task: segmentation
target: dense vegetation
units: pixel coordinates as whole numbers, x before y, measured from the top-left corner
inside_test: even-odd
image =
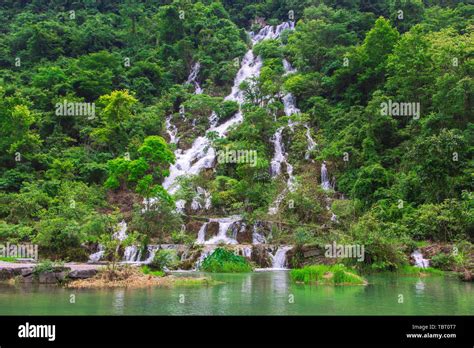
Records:
[[[366,284],[366,281],[352,270],[347,269],[343,264],[329,266],[327,265],[319,265],[307,266],[303,268],[291,270],[290,275],[293,281],[307,284],[330,285],[362,285]]]
[[[222,273],[235,273],[248,272],[252,271],[252,267],[246,258],[235,254],[231,251],[227,250],[223,248],[217,248],[208,256],[204,259],[201,265],[200,269],[207,272]]]
[[[276,220],[268,241],[304,245],[333,241],[366,245],[365,263],[376,269],[394,268],[407,262],[406,253],[422,241],[456,244],[459,254],[439,256],[435,261],[442,269],[467,262],[474,237],[474,147],[474,126],[472,122],[473,70],[473,6],[459,1],[418,0],[344,1],[340,0],[190,1],[136,1],[84,2],[35,0],[29,3],[6,0],[0,6],[1,23],[0,52],[0,241],[39,243],[41,253],[55,259],[86,259],[88,251],[83,248],[111,236],[120,220],[125,219],[138,241],[189,241],[179,230],[188,220],[174,211],[175,199],[192,200],[198,186],[211,192],[213,216],[244,212],[246,220]],[[186,148],[209,127],[209,115],[214,111],[221,122],[238,110],[236,103],[224,100],[250,42],[245,30],[257,29],[264,23],[277,24],[290,18],[296,22],[295,30],[283,33],[280,39],[261,42],[253,50],[264,59],[260,76],[241,85],[246,97],[243,122],[233,128],[225,139],[208,134],[216,150],[255,150],[258,154],[256,166],[245,163],[217,163],[215,170],[181,179],[181,190],[172,198],[161,185],[175,159],[164,124],[168,115],[178,128],[179,148]],[[270,164],[274,149],[270,139],[278,128],[288,123],[280,96],[291,91],[302,113],[293,116],[294,131],[286,127],[282,136],[298,183],[296,191],[287,193],[277,216],[267,217],[268,208],[285,186],[286,177],[271,180]],[[57,102],[95,103],[95,113],[82,116],[65,116],[57,113]],[[411,117],[383,114],[381,104],[390,102],[419,103],[420,113]],[[199,80],[205,93],[195,95],[193,86],[185,83],[194,63],[200,62]],[[320,167],[324,159],[336,187],[328,192],[320,189]],[[306,124],[317,145],[307,157]],[[295,73],[284,75],[283,58],[297,69]],[[332,211],[338,216],[337,223],[330,220]]]

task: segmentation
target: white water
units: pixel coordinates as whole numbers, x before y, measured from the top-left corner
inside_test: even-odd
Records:
[[[127,224],[123,219],[118,225],[118,231],[115,232],[112,236],[112,238],[122,241],[126,239],[127,237]],[[105,251],[103,246],[99,244],[98,247],[99,250],[95,253],[89,255],[89,262],[98,262],[103,256],[105,252]]]
[[[132,246],[127,246],[124,251],[123,261],[128,262],[135,262],[140,261],[141,257],[141,253],[139,249],[136,245],[130,245]]]
[[[98,246],[99,250],[95,253],[91,254],[89,257],[89,262],[95,263],[99,261],[103,256],[105,252],[102,245],[100,245]]]
[[[252,244],[265,244],[266,242],[266,238],[259,232],[258,227],[259,224],[256,222],[253,227],[252,240]]]
[[[425,259],[424,259],[422,254],[419,250],[415,250],[411,255],[413,258],[415,262],[415,266],[422,268],[426,268],[429,267],[429,260]]]
[[[178,137],[177,139],[177,134],[178,130],[176,126],[171,123],[171,119],[172,117],[171,115],[167,117],[165,122],[166,126],[166,130],[168,134],[170,139],[170,143],[175,144],[179,139]]]
[[[193,199],[191,203],[191,209],[194,210],[199,210],[205,208],[203,209],[209,210],[211,207],[211,197],[210,193],[206,190],[200,187],[197,187],[197,193],[195,197]]]
[[[275,255],[270,254],[271,257],[273,262],[272,263],[272,269],[286,269],[287,261],[286,255],[288,251],[292,249],[292,246],[280,246],[277,250],[275,254]]]
[[[199,73],[200,69],[200,63],[198,62],[196,62],[192,67],[190,74],[186,82],[187,84],[191,84],[194,85],[195,89],[195,94],[202,94],[203,91],[198,81],[197,82],[197,77]]]
[[[238,232],[236,228],[236,223],[240,222],[242,219],[239,215],[232,216],[221,218],[214,218],[209,220],[209,222],[218,222],[219,228],[217,235],[208,240],[202,243],[209,245],[228,244],[238,244],[237,240],[235,239]],[[205,230],[201,231],[202,227],[198,234],[198,240],[202,240],[204,239],[202,235],[200,237],[199,233],[205,233]],[[232,237],[229,236],[229,229],[232,233]]]
[[[308,142],[308,146],[307,150],[305,154],[305,158],[307,161],[310,157],[311,151],[316,148],[317,144],[316,143],[313,139],[311,135],[311,132],[309,126],[305,124],[304,126],[306,129],[306,137]]]
[[[163,181],[163,186],[170,194],[174,194],[179,188],[176,182],[177,178],[183,175],[193,175],[198,174],[203,168],[212,168],[215,163],[215,151],[211,146],[209,140],[204,136],[199,136],[193,143],[190,149],[176,154],[176,163],[170,167],[170,175]],[[243,57],[241,67],[236,76],[230,94],[224,99],[235,101],[241,105],[244,100],[243,94],[239,87],[244,80],[259,74],[262,64],[260,57],[255,57],[251,48]],[[283,30],[291,28],[295,24],[289,23],[283,23],[276,27],[266,26],[255,35],[251,35],[253,45],[265,39],[277,38]],[[231,126],[241,122],[243,119],[240,109],[235,115],[225,122],[220,125],[216,125],[215,115],[210,115],[210,120],[211,126],[206,132],[212,131],[217,133],[221,136],[225,136]]]
[[[119,226],[119,230],[113,234],[113,238],[117,239],[121,241],[125,240],[127,237],[127,223],[123,220],[117,225]]]
[[[321,185],[324,190],[328,190],[331,189],[331,185],[329,179],[328,172],[326,166],[326,162],[325,164],[324,160],[321,166]]]

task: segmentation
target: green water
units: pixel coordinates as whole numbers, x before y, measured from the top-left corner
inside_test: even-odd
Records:
[[[367,277],[371,285],[365,286],[318,286],[298,285],[290,282],[288,272],[283,271],[242,274],[217,274],[207,275],[226,283],[208,287],[189,287],[99,290],[73,290],[47,286],[26,286],[17,287],[4,284],[0,285],[0,315],[172,315],[417,315],[451,315],[474,314],[474,285],[449,277],[399,277],[392,275],[380,275]],[[70,303],[70,294],[75,294],[75,304]],[[399,295],[403,295],[403,303],[399,303]]]

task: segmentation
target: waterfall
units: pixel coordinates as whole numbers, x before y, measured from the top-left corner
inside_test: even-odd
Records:
[[[252,247],[248,246],[246,246],[241,249],[242,251],[242,256],[243,256],[250,259],[251,257],[252,251]]]
[[[209,245],[226,244],[236,244],[239,242],[235,239],[237,231],[236,228],[236,224],[242,220],[241,216],[235,215],[231,216],[222,218],[214,218],[209,220],[209,222],[217,222],[219,227],[218,234],[207,241],[203,243]],[[232,237],[228,237],[228,232],[232,227]]]
[[[137,246],[135,245],[130,245],[132,246],[127,246],[124,251],[123,261],[131,263],[140,261],[141,257],[141,252]]]
[[[308,142],[308,146],[307,150],[305,154],[305,158],[307,161],[310,157],[311,151],[317,146],[316,142],[312,138],[309,126],[305,124],[304,126],[306,129],[306,137]]]
[[[127,224],[123,219],[118,225],[118,231],[115,232],[112,236],[112,238],[122,241],[126,239],[127,237]],[[98,244],[98,251],[90,255],[89,256],[89,262],[98,262],[103,256],[105,252],[103,245]]]
[[[211,207],[211,197],[210,193],[206,190],[200,187],[197,187],[197,193],[195,197],[193,199],[191,205],[191,209],[194,210],[199,210],[203,208],[207,209],[208,211]]]
[[[195,139],[191,147],[187,150],[182,152],[176,153],[176,163],[170,166],[170,175],[163,181],[163,186],[170,194],[174,194],[179,188],[175,180],[182,175],[193,175],[198,174],[203,168],[213,168],[216,156],[215,151],[211,146],[210,141],[204,136],[200,136]],[[251,47],[244,56],[242,60],[241,66],[235,77],[231,92],[224,100],[236,101],[239,105],[243,103],[244,99],[244,95],[239,86],[245,80],[253,76],[258,76],[262,65],[262,61],[260,57],[255,57]],[[262,29],[255,35],[251,35],[253,45],[265,39],[277,38],[283,30],[295,26],[291,23],[283,23],[275,28],[271,26],[267,26]],[[217,125],[215,119],[215,115],[210,115],[211,126],[206,132],[216,132],[220,136],[225,136],[230,127],[244,120],[240,109],[235,115],[221,125]]]
[[[191,84],[194,85],[195,89],[195,94],[202,94],[202,92],[203,92],[201,87],[197,80],[197,77],[199,73],[200,69],[200,63],[198,62],[196,62],[192,67],[191,71],[186,82],[187,84]]]
[[[208,224],[207,222],[203,224],[198,232],[198,236],[196,242],[198,244],[204,244],[205,240],[205,236],[207,229]]]
[[[415,262],[415,266],[422,268],[426,268],[429,267],[429,260],[425,259],[424,259],[422,254],[419,250],[415,250],[411,255],[413,258]]]
[[[125,240],[127,237],[127,223],[123,220],[117,225],[119,226],[119,230],[113,234],[113,238],[117,239],[121,241]]]
[[[272,268],[275,269],[286,269],[287,262],[286,255],[289,250],[292,249],[292,246],[282,246],[277,249],[275,255],[270,255],[272,258]]]
[[[259,224],[260,223],[256,222],[253,227],[252,240],[252,244],[262,244],[266,243],[266,240],[264,236],[258,231]]]
[[[171,123],[171,119],[172,117],[171,115],[167,117],[165,122],[166,126],[166,130],[168,134],[170,139],[170,143],[175,144],[176,144],[179,139],[178,137],[177,139],[177,134],[178,130],[176,126]]]
[[[105,252],[105,251],[102,245],[100,245],[98,246],[99,250],[98,251],[90,255],[89,256],[89,262],[94,263],[98,262],[103,256]]]
[[[325,161],[324,160],[321,166],[321,185],[324,190],[328,190],[331,189],[331,185],[329,179],[328,172],[327,170]]]
[[[281,172],[281,164],[285,159],[283,153],[282,134],[283,128],[279,128],[274,135],[271,140],[271,141],[274,145],[275,152],[273,157],[271,161],[271,173],[273,177],[278,176]]]

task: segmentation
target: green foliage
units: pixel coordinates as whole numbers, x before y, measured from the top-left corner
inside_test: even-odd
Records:
[[[451,270],[454,265],[455,261],[453,255],[451,255],[443,253],[438,253],[440,254],[435,255],[431,258],[430,263],[432,267],[443,270]]]
[[[54,272],[56,269],[61,268],[64,266],[64,262],[55,262],[48,259],[45,259],[38,263],[33,269],[33,273],[35,276],[39,276],[41,274],[45,273]]]
[[[252,271],[252,267],[248,261],[243,256],[236,255],[232,252],[222,248],[218,248],[213,251],[213,253],[206,257],[202,263],[200,269],[207,272],[220,273],[235,273],[248,272]]]
[[[316,265],[306,266],[300,269],[292,269],[290,272],[290,276],[293,281],[307,284],[328,285],[363,285],[367,282],[354,271],[345,267],[343,264],[339,264],[337,265]]]
[[[166,269],[173,269],[177,267],[179,262],[177,255],[176,250],[170,249],[161,249],[156,252],[152,261],[148,266],[154,270],[162,271]]]
[[[151,275],[157,277],[161,277],[165,276],[165,272],[164,272],[160,270],[155,270],[155,271],[151,269],[148,265],[143,265],[141,268],[142,273],[146,275]]]

